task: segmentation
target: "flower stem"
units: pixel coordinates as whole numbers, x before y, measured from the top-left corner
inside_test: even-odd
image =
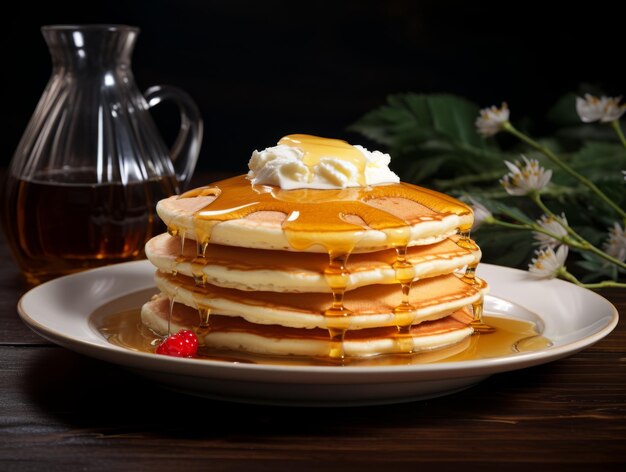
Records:
[[[522,230],[531,230],[535,229],[530,225],[526,224],[521,224],[509,223],[492,217],[491,219],[485,221],[485,223],[499,226],[511,229]]]
[[[554,239],[566,244],[561,237],[550,232],[546,230],[538,224],[532,224],[522,223],[524,224],[509,223],[492,217],[491,219],[485,220],[485,224],[491,224],[502,227],[511,229],[520,230],[528,230],[537,232],[542,233]]]
[[[622,268],[626,269],[626,263],[616,258],[597,248],[577,233],[558,216],[551,211],[543,202],[540,195],[536,190],[528,194],[529,198],[542,209],[542,211],[556,220],[567,232],[574,239],[555,238],[568,245],[575,248],[588,251],[594,253],[599,257],[612,263]]]
[[[581,250],[590,250],[588,246],[571,238],[568,238],[557,235],[548,231],[538,224],[534,224],[522,223],[523,224],[509,223],[492,217],[484,222],[484,223],[516,230],[528,230],[544,234],[556,240],[573,248]],[[579,235],[576,237],[582,239]],[[552,216],[556,218],[556,215]]]
[[[619,120],[614,120],[610,122],[610,123],[613,128],[618,136],[623,146],[626,148],[626,138],[623,133],[620,125]]]
[[[620,215],[622,219],[626,220],[626,212],[615,203],[590,180],[577,172],[561,159],[552,151],[518,130],[508,121],[502,124],[502,129],[510,133],[540,152],[546,156],[569,174],[591,190],[608,205],[616,211]]]
[[[563,267],[556,273],[559,277],[569,281],[581,287],[592,289],[597,289],[602,288],[613,287],[626,288],[626,283],[622,283],[610,280],[606,280],[601,282],[595,283],[584,283],[580,281]]]

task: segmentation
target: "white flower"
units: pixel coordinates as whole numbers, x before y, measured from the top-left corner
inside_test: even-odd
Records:
[[[468,197],[474,214],[474,221],[472,226],[472,230],[476,230],[487,220],[493,218],[492,212],[486,207],[471,197]]]
[[[502,103],[501,109],[494,106],[482,109],[478,118],[476,119],[475,123],[478,133],[484,137],[489,137],[494,135],[501,131],[504,123],[508,122],[510,114],[507,103]]]
[[[585,94],[584,98],[576,97],[576,107],[578,114],[583,122],[587,123],[596,121],[607,122],[618,120],[626,111],[626,105],[618,105],[622,97],[609,97],[603,96],[599,98],[589,94]]]
[[[615,258],[626,263],[626,236],[625,229],[622,228],[619,223],[615,222],[613,227],[609,231],[607,240],[604,244],[603,248],[606,253]]]
[[[563,268],[568,255],[568,246],[562,245],[558,247],[556,254],[551,247],[543,250],[538,248],[535,253],[536,257],[532,259],[531,264],[529,264],[529,273],[533,276],[539,278],[547,278],[551,279],[557,276],[561,269]]]
[[[537,224],[550,233],[561,238],[567,235],[567,231],[565,228],[554,216],[543,215],[537,222]],[[541,249],[554,248],[560,244],[560,241],[549,235],[539,232],[533,232],[534,239]],[[564,226],[568,224],[564,212],[560,215],[560,219]]]
[[[626,180],[626,171],[622,171],[622,173],[624,176],[624,180]]]
[[[519,196],[528,194],[529,192],[543,189],[550,181],[552,174],[552,170],[547,170],[540,166],[537,160],[533,159],[529,160],[523,154],[524,165],[518,161],[512,163],[505,161],[506,166],[509,168],[510,172],[503,177],[500,182],[508,193],[511,195]]]

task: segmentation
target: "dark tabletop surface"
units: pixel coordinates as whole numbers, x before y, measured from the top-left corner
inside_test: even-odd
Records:
[[[54,345],[28,330],[16,313],[18,298],[28,290],[11,258],[4,238],[0,235],[0,470],[15,471],[66,470],[168,470],[239,470],[270,471],[279,470],[358,471],[387,469],[404,470],[503,470],[625,470],[626,460],[626,324],[623,319],[609,336],[584,351],[566,359],[523,370],[494,375],[473,388],[441,398],[386,406],[343,408],[286,408],[221,402],[174,393],[114,365],[95,360]],[[622,315],[626,313],[626,290],[614,289],[599,292],[614,304]]]

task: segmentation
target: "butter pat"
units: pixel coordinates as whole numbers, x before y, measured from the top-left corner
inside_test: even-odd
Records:
[[[389,169],[390,156],[379,151],[370,151],[359,145],[353,146],[344,141],[307,135],[290,135],[281,139],[277,145],[260,151],[255,150],[250,160],[248,177],[254,185],[272,185],[286,190],[299,188],[322,189],[339,189],[349,187],[362,187],[373,185],[400,182],[399,177]]]

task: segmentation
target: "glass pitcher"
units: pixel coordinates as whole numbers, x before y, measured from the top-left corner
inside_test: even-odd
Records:
[[[187,94],[174,87],[154,86],[143,95],[137,89],[131,69],[131,56],[139,28],[122,25],[54,25],[42,27],[42,32],[52,57],[52,75],[17,148],[8,169],[5,187],[3,221],[8,241],[22,271],[30,283],[39,283],[57,276],[93,267],[141,258],[145,241],[164,229],[154,211],[158,200],[179,192],[186,186],[194,170],[202,139],[202,120],[197,107]],[[181,129],[171,151],[167,149],[149,113],[149,108],[163,100],[172,100],[178,105],[181,115]]]

